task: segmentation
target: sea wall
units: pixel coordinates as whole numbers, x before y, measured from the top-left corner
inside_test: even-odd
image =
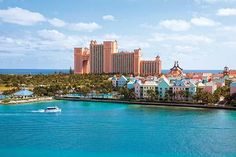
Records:
[[[216,106],[204,104],[200,104],[186,103],[168,102],[157,102],[139,101],[129,101],[125,100],[109,99],[90,98],[83,98],[75,97],[63,96],[61,97],[54,97],[54,99],[59,100],[79,101],[99,102],[116,103],[134,104],[142,105],[160,106],[166,106],[183,107],[189,107],[200,108],[217,109],[231,110],[235,110],[236,112],[236,107],[230,106]]]

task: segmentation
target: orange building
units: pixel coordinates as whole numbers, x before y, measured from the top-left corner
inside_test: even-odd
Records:
[[[105,41],[101,44],[99,44],[95,41],[92,40],[90,43],[90,49],[84,48],[75,48],[74,51],[74,72],[77,74],[92,73],[94,74],[109,73],[132,74],[137,75],[141,74],[142,75],[157,75],[161,74],[161,61],[159,56],[158,55],[154,61],[141,61],[141,49],[136,49],[132,52],[118,52],[118,50],[117,41]]]
[[[236,70],[230,70],[229,67],[225,66],[227,67],[224,67],[223,75],[226,76],[230,77],[231,78],[236,77]]]
[[[176,77],[183,76],[184,75],[183,70],[179,65],[178,61],[175,61],[174,65],[170,70],[169,74],[166,75],[169,76]]]

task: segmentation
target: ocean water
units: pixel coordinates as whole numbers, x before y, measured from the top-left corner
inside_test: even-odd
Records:
[[[0,156],[3,157],[67,157],[73,156],[92,157],[108,157],[112,156],[117,157],[141,157],[168,156],[166,157],[178,156],[195,157],[204,156],[236,156],[236,111],[185,108],[169,107],[148,107],[137,105],[116,104],[93,102],[65,101],[54,101],[52,102],[43,102],[31,104],[11,105],[0,105]],[[43,113],[39,110],[54,105],[56,105],[63,109],[61,113]]]
[[[61,73],[59,72],[64,73],[69,73],[69,69],[0,69],[0,74],[29,74],[33,75],[40,74],[48,74]],[[221,70],[184,70],[185,73],[193,72],[197,72],[214,73],[219,73],[223,71]],[[163,73],[165,74],[169,72],[169,70],[162,70],[162,74]]]
[[[0,74],[29,74],[33,75],[40,74],[48,74],[63,73],[69,73],[69,69],[0,69]]]

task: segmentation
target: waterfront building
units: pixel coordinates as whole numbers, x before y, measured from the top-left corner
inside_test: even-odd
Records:
[[[134,82],[134,80],[130,80],[127,84],[127,87],[129,90],[134,89],[134,84],[136,83],[136,79]]]
[[[216,79],[211,80],[216,84],[217,88],[225,86],[225,79],[223,78],[216,78],[218,79],[214,78]]]
[[[190,99],[192,95],[193,97],[196,93],[197,87],[191,80],[187,79],[180,79],[182,80],[177,80],[173,82],[172,89],[173,94],[175,98],[175,99],[179,99],[179,100],[183,98],[185,94],[186,97],[187,96],[187,94]],[[180,93],[184,93],[184,95],[182,94]]]
[[[183,70],[179,65],[178,61],[175,61],[174,65],[170,70],[170,71],[167,75],[168,77],[172,77],[177,78],[177,77],[181,78],[182,77],[186,74],[183,73]]]
[[[223,71],[223,75],[229,78],[235,78],[236,76],[236,70],[230,70],[229,67],[225,66]]]
[[[87,48],[74,48],[74,72],[78,74],[85,74],[90,73],[90,68],[89,55],[90,57],[89,53],[89,49]]]
[[[236,82],[232,82],[230,85],[230,95],[232,95],[236,93]]]
[[[122,75],[122,76],[118,78],[115,76],[113,76],[112,81],[113,88],[114,87],[123,87],[127,84],[127,80],[128,81],[126,77]]]
[[[159,70],[163,69],[161,67],[161,63],[160,56],[156,56],[155,60],[152,61],[148,60],[144,60],[140,62],[141,66],[139,67],[141,68],[140,71],[141,69],[140,73],[145,76],[150,75],[157,75],[161,74],[161,71]]]
[[[148,92],[148,90],[152,90],[156,92],[156,94],[158,94],[158,90],[157,86],[158,84],[154,81],[147,81],[143,82],[139,80],[134,84],[134,85],[136,97],[139,98],[147,98],[149,97]]]
[[[165,99],[166,95],[169,93],[170,90],[172,93],[172,88],[169,80],[163,75],[159,80],[158,85],[158,90],[159,98],[161,99]]]
[[[156,57],[155,60],[147,61],[141,61],[141,49],[136,49],[132,52],[124,51],[118,52],[118,46],[117,41],[105,41],[100,44],[93,40],[90,43],[90,48],[74,48],[74,74],[81,74],[90,73],[94,74],[111,73],[122,74],[147,75],[160,75],[162,69],[161,64],[161,60],[159,56]]]
[[[201,83],[201,82],[197,84],[198,89],[199,88],[202,88],[203,90],[203,91],[213,94],[217,88],[217,87],[216,83],[215,83],[211,81],[212,82]]]

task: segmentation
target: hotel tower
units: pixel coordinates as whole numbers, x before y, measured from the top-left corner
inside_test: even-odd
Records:
[[[146,75],[157,75],[161,74],[161,61],[159,55],[153,60],[141,60],[141,49],[136,49],[132,52],[128,52],[124,51],[118,52],[117,41],[105,41],[100,44],[93,40],[90,43],[90,48],[74,48],[74,74],[83,74],[90,73],[95,74],[108,73],[123,74]]]

